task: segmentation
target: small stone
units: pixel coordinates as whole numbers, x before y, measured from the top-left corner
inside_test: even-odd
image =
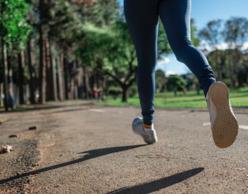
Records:
[[[2,119],[1,121],[0,119],[0,124],[2,124],[8,120],[6,119]]]
[[[14,138],[18,136],[14,134],[13,135],[9,135],[9,138]]]
[[[12,146],[8,145],[4,146],[1,146],[0,151],[0,153],[8,153],[13,149]]]
[[[33,126],[29,127],[29,130],[36,130],[37,128],[37,126]]]

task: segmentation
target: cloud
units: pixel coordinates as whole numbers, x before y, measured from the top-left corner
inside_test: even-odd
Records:
[[[171,75],[175,75],[177,74],[173,71],[169,71],[171,70],[165,72],[166,77],[169,77]]]
[[[167,57],[162,57],[164,56],[160,57],[163,59],[159,59],[157,63],[158,64],[165,64],[170,62],[171,60]]]
[[[199,48],[199,49],[204,50],[208,52],[210,52],[214,50],[213,47],[212,47],[204,40],[202,41],[201,42]],[[228,48],[228,43],[222,42],[224,43],[221,43],[217,45],[214,46],[221,50],[229,49]],[[247,50],[248,48],[248,42],[245,42],[243,45],[242,50]]]

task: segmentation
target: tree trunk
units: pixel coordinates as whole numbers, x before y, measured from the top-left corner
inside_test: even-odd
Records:
[[[73,65],[73,85],[74,83],[73,93],[74,99],[78,99],[78,77],[77,64],[77,60],[74,60]]]
[[[50,56],[51,62],[52,78],[52,85],[53,83],[52,88],[53,96],[53,100],[57,101],[58,100],[57,89],[57,83],[56,79],[57,81],[56,77],[57,73],[56,72],[56,64],[55,59],[52,52],[52,48],[51,43],[50,46]],[[50,43],[50,41],[48,42]]]
[[[0,83],[0,107],[3,107],[4,105],[3,99],[2,98],[2,94],[4,94],[4,88],[3,90],[4,84],[2,83]]]
[[[122,102],[127,102],[128,94],[128,87],[125,85],[123,85],[122,88]]]
[[[24,56],[24,51],[20,51],[22,52],[18,53],[18,62],[19,60],[18,64],[19,82],[19,102],[20,104],[24,104],[25,103],[24,100],[24,63],[25,65]]]
[[[15,101],[14,90],[13,75],[12,59],[12,56],[8,56],[8,83],[9,81],[8,86],[8,91],[9,99],[8,104],[9,102],[8,106],[10,106],[13,111],[15,107]]]
[[[39,45],[40,55],[39,60],[40,58],[39,75],[39,103],[43,104],[44,102],[45,104],[45,92],[46,74],[46,58],[45,45],[45,41],[43,33],[42,25],[43,19],[44,9],[43,0],[39,0],[40,19],[39,30]]]
[[[12,57],[10,56],[8,56],[8,78],[9,76],[8,82],[9,82],[8,84],[9,88],[8,86],[9,97],[12,96],[10,97],[14,98],[14,89],[13,78],[13,74],[12,61]]]
[[[62,55],[58,57],[57,61],[58,69],[58,82],[59,96],[59,100],[63,101],[64,99],[64,87],[63,76],[64,78],[63,73],[63,53]]]
[[[77,81],[78,94],[78,98],[82,99],[83,97],[83,92],[84,94],[83,89],[83,68],[80,66],[78,70]]]
[[[34,68],[35,62],[33,50],[34,50],[33,47],[34,49],[33,43],[31,37],[29,37],[28,46],[28,63],[30,78],[29,82],[30,92],[30,100],[31,104],[36,104],[35,97],[35,75]]]
[[[7,51],[5,43],[5,42],[2,38],[2,59],[4,67],[4,105],[6,113],[8,110],[8,98],[9,100],[8,93],[9,93],[8,90],[8,70],[7,55]]]
[[[90,88],[89,85],[89,76],[87,67],[83,67],[84,71],[83,74],[84,72],[84,78],[85,92],[85,99],[88,99],[89,97]]]
[[[66,58],[64,58],[64,62],[63,60],[64,64],[63,63],[64,68],[64,81],[65,95],[65,99],[68,100],[69,99],[68,92],[68,63]]]
[[[53,91],[53,86],[52,71],[50,55],[50,47],[49,43],[48,38],[45,38],[46,61],[46,100],[50,101],[53,100],[54,100]]]

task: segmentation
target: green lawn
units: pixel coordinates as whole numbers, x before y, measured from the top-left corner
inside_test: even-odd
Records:
[[[191,107],[198,108],[205,107],[207,106],[205,100],[203,93],[201,91],[201,95],[197,95],[195,91],[189,91],[186,96],[182,95],[180,91],[176,97],[173,92],[171,92],[156,94],[155,99],[155,106],[160,107]],[[248,88],[241,88],[234,90],[230,90],[230,98],[232,106],[240,107],[241,106],[247,106],[248,108]],[[110,97],[107,97],[107,100],[104,102],[100,102],[96,104],[101,105],[122,106],[132,105],[136,105],[139,106],[139,101],[138,96],[134,96],[136,97],[132,97],[128,98],[128,102],[126,103],[122,103],[120,98],[114,100]]]

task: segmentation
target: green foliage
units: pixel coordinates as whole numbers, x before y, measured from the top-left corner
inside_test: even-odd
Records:
[[[79,8],[75,5],[66,1],[53,1],[48,5],[49,7],[49,11],[47,15],[45,15],[46,17],[43,22],[45,25],[47,30],[47,34],[51,40],[55,42],[58,48],[66,53],[69,58],[77,49],[79,45],[81,38],[81,32],[83,24],[82,21],[81,16],[80,18]]]
[[[195,23],[194,19],[191,19],[191,40],[194,46],[199,46],[200,45],[200,41],[198,37],[197,36],[198,29],[197,28],[195,25]]]
[[[172,50],[169,44],[166,33],[165,32],[163,25],[160,19],[159,22],[158,37],[158,48],[159,58],[161,54],[165,53],[167,54],[172,52]]]
[[[208,41],[211,46],[216,47],[218,43],[219,44],[222,39],[221,34],[221,30],[222,20],[212,20],[207,23],[206,27],[203,28],[199,33],[199,37],[202,39]]]
[[[1,0],[0,3],[1,6],[0,11],[0,33],[1,39],[3,39],[9,45],[16,47],[20,48],[19,47],[23,49],[26,42],[27,42],[29,33],[30,33],[31,29],[30,25],[27,23],[26,18],[26,14],[28,11],[29,7],[25,0]]]
[[[173,75],[169,76],[169,77],[167,81],[167,85],[168,89],[172,89],[174,91],[175,95],[177,95],[177,91],[178,89],[182,89],[186,87],[187,83],[186,82],[182,77],[176,75]]]
[[[95,25],[91,23],[86,23],[83,28],[84,37],[83,44],[84,47],[81,47],[79,52],[83,54],[81,54],[83,64],[89,65],[102,68],[104,70],[112,73],[119,77],[125,77],[127,70],[129,66],[130,59],[135,57],[134,47],[131,41],[131,38],[128,31],[126,23],[122,21],[118,21],[111,25],[100,28]],[[135,62],[135,67],[138,64]]]
[[[131,97],[135,96],[138,92],[137,84],[136,84],[132,86],[129,91],[130,91],[129,94],[130,92],[129,96]]]
[[[247,76],[248,72],[247,63],[247,58],[243,51],[243,46],[245,42],[248,38],[248,19],[240,17],[231,17],[222,25],[222,20],[214,20],[209,22],[206,27],[201,30],[199,36],[204,40],[211,46],[213,50],[207,56],[208,60],[217,76],[217,80],[225,81],[230,88],[241,86],[247,82]],[[223,50],[218,50],[218,45],[224,42],[228,44],[228,48]]]
[[[223,30],[223,33],[225,41],[228,43],[230,48],[241,48],[246,40],[248,39],[248,20],[247,18],[237,17],[233,17],[231,18],[225,22],[225,26]]]
[[[92,2],[92,6],[84,7],[85,8],[81,10],[83,15],[83,18],[84,22],[91,22],[100,27],[112,24],[117,18],[119,15],[120,7],[118,1],[114,0],[98,0],[93,3]]]
[[[108,90],[108,94],[114,98],[112,99],[116,99],[122,92],[120,88],[118,87],[110,87]]]

